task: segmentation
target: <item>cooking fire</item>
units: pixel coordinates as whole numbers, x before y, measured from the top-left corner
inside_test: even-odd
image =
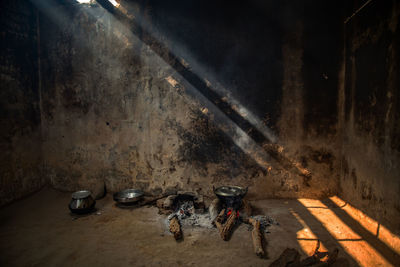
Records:
[[[255,0],[241,1],[205,0],[0,0],[0,266],[119,266],[252,266],[293,267],[308,266],[351,267],[400,266],[400,0],[311,0],[303,1]]]

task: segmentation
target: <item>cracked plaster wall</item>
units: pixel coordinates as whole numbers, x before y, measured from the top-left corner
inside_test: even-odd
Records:
[[[380,1],[371,4],[346,24],[345,34],[346,40],[343,64],[340,94],[340,127],[343,138],[342,151],[342,163],[340,185],[340,195],[345,199],[370,216],[396,233],[400,233],[400,227],[398,223],[400,219],[400,144],[399,140],[400,132],[400,95],[399,70],[400,54],[399,50],[400,44],[399,20],[400,8],[398,1]],[[362,4],[355,0],[350,8],[354,10]]]
[[[128,187],[138,187],[154,194],[177,189],[194,190],[211,196],[213,185],[230,184],[249,186],[250,196],[257,198],[274,197],[320,197],[333,194],[337,191],[338,176],[336,134],[336,105],[334,100],[328,105],[319,103],[332,96],[336,98],[338,65],[331,41],[338,36],[331,37],[312,29],[316,21],[321,20],[309,6],[300,6],[300,15],[295,13],[298,7],[282,4],[283,20],[276,14],[270,14],[273,19],[266,23],[271,26],[264,31],[265,24],[251,30],[255,23],[263,20],[256,8],[241,9],[249,25],[235,25],[229,9],[222,20],[219,13],[201,13],[202,7],[185,6],[180,10],[168,9],[168,5],[156,1],[147,4],[139,3],[130,7],[140,15],[151,32],[173,49],[175,37],[193,53],[192,59],[204,58],[208,69],[213,71],[233,96],[275,132],[282,148],[280,152],[302,167],[310,169],[312,177],[307,179],[287,169],[269,156],[263,166],[258,163],[251,148],[245,151],[237,145],[237,129],[224,130],[211,108],[195,97],[193,90],[171,66],[172,58],[165,57],[166,50],[155,43],[146,43],[146,33],[138,37],[98,5],[59,5],[57,13],[63,18],[52,24],[50,18],[43,17],[41,27],[43,48],[42,70],[47,75],[43,79],[43,146],[45,167],[51,184],[56,188],[70,191],[85,187],[97,192],[105,187],[112,192]],[[323,18],[331,31],[339,35],[334,13],[329,17]],[[311,36],[316,41],[322,41],[322,52],[315,53],[309,45]],[[198,45],[205,37],[209,33],[208,49]],[[319,93],[318,87],[325,87],[325,93]],[[233,11],[240,10],[240,5],[233,5]],[[322,57],[323,52],[330,52],[329,57]],[[192,35],[196,28],[200,31],[198,35]],[[265,74],[255,77],[258,70]],[[263,11],[272,6],[261,6]],[[324,75],[330,75],[328,82]],[[175,77],[172,83],[169,77]]]
[[[0,162],[0,206],[38,190],[46,183],[42,171],[40,101],[38,81],[37,26],[37,12],[29,2],[19,1],[2,1],[0,5],[0,92],[0,120],[2,127],[0,135],[1,158]]]

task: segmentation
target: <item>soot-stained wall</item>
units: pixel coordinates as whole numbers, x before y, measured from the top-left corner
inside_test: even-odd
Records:
[[[249,187],[249,195],[255,197],[320,197],[336,193],[338,184],[338,143],[336,130],[337,120],[337,84],[338,62],[341,46],[340,5],[323,5],[316,3],[296,4],[254,1],[244,4],[235,1],[227,5],[221,1],[198,1],[191,3],[184,1],[121,1],[121,13],[113,15],[98,4],[83,5],[59,2],[41,13],[42,72],[47,74],[42,79],[43,154],[46,171],[52,185],[58,189],[71,190],[86,187],[100,195],[105,186],[110,192],[129,187],[138,187],[155,194],[176,189],[195,190],[210,195],[213,185],[236,184]]]
[[[400,132],[400,85],[399,81],[400,43],[400,6],[398,1],[374,1],[360,13],[349,21],[345,27],[346,48],[343,69],[345,79],[340,93],[341,115],[341,128],[343,132],[343,151],[341,183],[341,195],[346,199],[382,224],[400,233],[399,223],[400,219],[400,144],[399,140]],[[358,1],[354,1],[352,9],[361,5]]]
[[[81,188],[89,188],[99,196],[104,186],[112,192],[128,187],[140,188],[155,194],[170,190],[187,189],[202,191],[210,191],[212,183],[223,181],[245,185],[254,177],[260,176],[261,170],[228,139],[224,136],[201,110],[201,106],[186,95],[184,86],[171,86],[174,70],[167,64],[149,47],[131,32],[130,26],[122,25],[107,11],[98,5],[56,6],[59,19],[45,16],[42,21],[43,51],[42,69],[47,74],[43,81],[44,154],[46,170],[53,186],[62,190],[75,190]],[[51,25],[52,19],[57,19],[56,24]]]
[[[282,22],[284,26],[282,48],[283,75],[282,80],[281,99],[277,100],[280,104],[280,113],[277,132],[281,143],[288,156],[312,173],[312,177],[305,182],[319,189],[326,195],[335,194],[338,185],[340,160],[338,156],[340,150],[337,129],[337,95],[339,58],[341,54],[342,32],[342,24],[341,17],[343,13],[343,5],[342,1],[334,2],[306,1],[301,3],[285,2]]]
[[[0,183],[0,206],[33,192],[42,187],[45,182],[41,172],[42,163],[41,159],[40,104],[38,76],[38,59],[37,16],[36,11],[28,1],[1,1],[0,8],[0,88],[1,95],[0,102],[1,137],[0,144],[1,148]]]

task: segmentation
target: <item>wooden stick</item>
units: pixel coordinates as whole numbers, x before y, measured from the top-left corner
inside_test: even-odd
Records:
[[[266,256],[262,245],[262,239],[263,237],[260,231],[260,221],[256,220],[252,218],[249,218],[249,222],[253,225],[252,236],[254,250],[257,256],[262,257]]]
[[[182,238],[182,233],[179,221],[177,217],[175,216],[170,220],[170,224],[169,228],[171,233],[173,233],[175,240],[178,240]]]
[[[302,266],[309,266],[317,263],[320,262],[320,258],[321,254],[319,251],[320,245],[320,241],[318,240],[317,239],[317,243],[314,250],[313,255],[310,256],[302,260],[299,265]]]
[[[223,226],[220,222],[216,221],[215,220],[215,224],[220,233],[223,231]]]
[[[236,219],[236,212],[232,211],[225,224],[222,224],[223,218],[225,212],[224,208],[217,217],[215,221],[214,222],[220,233],[221,238],[225,241],[227,241],[229,238],[234,225],[235,225]]]
[[[231,232],[235,224],[236,220],[236,212],[234,212],[232,211],[225,224],[224,225],[222,232],[220,232],[221,238],[225,241],[227,241],[229,238],[231,234]]]
[[[215,223],[219,222],[217,223],[221,224],[223,223],[223,221],[225,213],[225,209],[222,209],[217,217],[216,216]]]
[[[315,250],[313,255],[306,258],[299,263],[299,267],[312,266],[320,267],[325,266],[329,266],[335,262],[337,258],[339,250],[336,247],[332,253],[328,252],[319,252],[320,245],[320,241],[318,239]],[[325,257],[326,255],[327,257],[328,258],[322,261],[320,260]]]
[[[214,223],[219,231],[221,233],[223,229],[223,225],[222,225],[224,217],[225,211],[225,209],[222,209],[218,216],[215,218]]]
[[[137,204],[135,207],[140,207],[151,204],[157,201],[158,200],[169,196],[171,194],[165,194],[163,195],[157,196],[147,200],[145,200],[142,202]]]
[[[125,205],[121,203],[116,203],[115,205],[118,207],[125,208],[134,209],[148,205],[152,204],[158,200],[169,196],[171,194],[165,194],[163,195],[157,196],[150,199],[145,200],[147,199],[139,200],[138,202],[134,203],[131,204],[133,205]]]
[[[334,263],[337,259],[339,251],[336,247],[332,253],[328,253],[328,255],[327,264],[330,265]]]

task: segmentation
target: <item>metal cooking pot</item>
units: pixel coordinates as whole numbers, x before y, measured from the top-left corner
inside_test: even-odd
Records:
[[[144,192],[138,189],[127,189],[123,190],[114,194],[113,197],[113,198],[117,203],[122,204],[130,204],[134,203],[138,201],[143,197],[144,193]]]
[[[77,191],[72,194],[72,199],[70,203],[69,204],[69,209],[70,209],[72,213],[81,214],[89,213],[90,212],[94,210],[95,204],[96,202],[91,195],[91,192],[87,190],[80,190],[82,191]]]
[[[231,207],[239,208],[241,205],[243,197],[247,194],[248,188],[244,188],[239,186],[221,186],[217,188],[213,187],[213,191],[217,196],[226,206]]]

